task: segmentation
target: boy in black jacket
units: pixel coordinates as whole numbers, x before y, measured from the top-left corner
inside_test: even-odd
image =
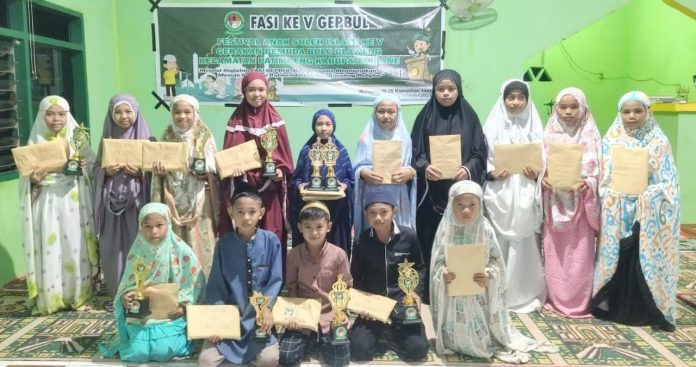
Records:
[[[399,356],[405,361],[418,361],[423,359],[428,351],[428,344],[422,322],[414,324],[403,324],[402,304],[405,294],[398,286],[398,264],[403,263],[405,258],[414,263],[420,279],[418,286],[413,294],[419,310],[421,306],[421,297],[427,277],[418,238],[414,230],[396,225],[394,218],[397,208],[395,207],[396,199],[392,194],[384,191],[378,191],[368,194],[365,212],[370,227],[361,233],[352,254],[351,265],[351,272],[354,278],[354,288],[368,292],[385,296],[397,300],[397,304],[390,318],[391,325],[384,324],[379,321],[358,317],[350,332],[351,346],[351,358],[355,361],[372,361],[378,340],[385,329],[391,329]]]

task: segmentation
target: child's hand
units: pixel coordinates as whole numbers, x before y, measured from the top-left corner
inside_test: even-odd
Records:
[[[474,282],[475,282],[480,286],[483,288],[487,287],[490,278],[487,272],[482,272],[484,273],[475,273],[473,277]]]
[[[118,173],[120,171],[121,167],[121,165],[119,164],[115,164],[110,166],[105,167],[105,172],[106,176],[111,177]]]
[[[538,177],[539,173],[539,171],[535,170],[531,165],[527,164],[526,163],[523,173],[526,177],[533,181],[536,181]]]
[[[420,312],[421,308],[422,302],[421,298],[414,292],[410,294],[413,298],[416,304],[416,306],[419,312]]]
[[[462,167],[460,167],[456,174],[454,178],[454,180],[459,181],[463,180],[467,180],[470,178],[466,169]]]
[[[506,169],[502,169],[504,170],[495,170],[490,172],[490,176],[495,180],[497,181],[499,180],[503,180],[509,177],[510,175],[510,171]]]
[[[428,165],[425,171],[425,175],[428,180],[432,181],[436,181],[441,179],[442,177],[442,172],[434,166],[431,164],[432,165]]]
[[[167,175],[167,171],[162,161],[158,160],[153,162],[153,172],[157,175],[161,177],[165,177]]]
[[[260,328],[261,331],[266,333],[270,332],[273,326],[273,318],[272,313],[270,308],[265,308],[263,312],[263,324]]]
[[[365,312],[361,312],[363,313],[358,313],[358,315],[359,317],[364,319],[368,321],[377,321],[367,313]]]
[[[576,189],[577,192],[582,193],[586,192],[589,188],[589,187],[586,181],[583,181]]]
[[[30,181],[36,184],[37,184],[44,180],[48,172],[46,168],[35,168],[31,174],[30,177]]]
[[[364,180],[371,184],[375,185],[380,184],[384,181],[382,176],[377,174],[373,171],[370,169],[365,169],[361,170],[360,177]]]
[[[278,182],[282,180],[284,176],[283,173],[283,172],[280,168],[276,168],[275,175],[271,177],[271,180],[275,182]]]
[[[130,164],[125,164],[123,167],[126,174],[132,176],[141,176],[141,172],[140,169],[134,167],[129,165]]]
[[[553,190],[553,187],[550,182],[547,176],[545,176],[542,180],[542,185],[543,189],[549,191]]]
[[[131,291],[124,294],[122,300],[123,298],[124,310],[125,308],[127,310],[131,308],[131,303],[135,295],[135,291]]]
[[[238,168],[234,168],[232,171],[232,177],[239,177],[243,175],[244,173],[244,171],[242,169]]]
[[[208,338],[207,341],[212,344],[216,344],[220,342],[223,339],[220,336],[216,335],[215,335]]]
[[[173,311],[168,314],[168,318],[172,320],[177,319],[184,316],[184,314],[185,314],[183,309],[180,305],[176,310]]]
[[[413,178],[414,174],[415,171],[409,167],[401,167],[399,171],[393,174],[391,178],[392,183],[398,184],[405,183],[409,181]]]
[[[299,330],[301,329],[298,323],[294,320],[290,320],[287,326],[286,327],[287,330]]]
[[[450,284],[455,278],[456,277],[455,273],[449,272],[447,268],[444,268],[442,273],[442,277],[446,284]]]

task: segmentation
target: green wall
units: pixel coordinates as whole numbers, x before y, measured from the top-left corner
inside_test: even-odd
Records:
[[[640,25],[648,29],[683,26],[695,27],[694,22],[656,0],[596,0],[585,2],[562,0],[508,1],[499,0],[492,5],[498,16],[497,22],[473,31],[459,31],[448,29],[445,65],[462,73],[464,94],[484,121],[497,96],[500,84],[507,79],[520,77],[527,66],[540,64],[540,53],[545,50],[545,63],[554,78],[553,84],[533,83],[532,95],[541,113],[545,115],[546,107],[541,104],[555,96],[556,91],[567,85],[578,85],[586,90],[600,125],[612,118],[615,101],[627,87],[623,81],[584,82],[564,63],[557,43],[566,38],[565,45],[579,64],[596,67],[608,75],[623,75],[627,64],[647,63],[653,44],[638,43],[647,56],[633,62],[635,46],[626,23],[636,22],[632,17],[640,15]],[[151,49],[150,26],[153,20],[149,2],[141,0],[49,0],[51,2],[84,14],[86,57],[93,145],[97,145],[108,100],[112,95],[121,92],[133,94],[140,102],[142,111],[157,136],[162,132],[169,118],[167,110],[154,110],[155,101],[150,94],[156,82],[154,54]],[[0,233],[4,234],[0,245],[0,284],[24,272],[21,250],[21,222],[17,213],[17,181],[0,182],[0,201],[4,210],[0,210]],[[371,113],[369,106],[333,108],[337,118],[339,137],[353,155],[357,139]],[[278,108],[288,124],[292,149],[296,154],[311,133],[309,121],[318,106]],[[220,146],[227,120],[233,108],[202,107],[201,115],[216,135]],[[406,106],[403,117],[410,128],[421,106]],[[669,39],[662,52],[670,54],[683,47]],[[669,79],[655,68],[631,71]],[[684,75],[694,74],[685,61],[680,64]],[[379,0],[354,1],[363,5],[385,3]],[[193,0],[163,0],[167,3],[193,3]],[[696,38],[690,33],[682,37],[693,44]],[[659,23],[648,16],[653,13],[660,13]],[[308,0],[302,3],[334,3],[324,1]],[[421,3],[425,1],[403,0],[398,3]],[[255,4],[283,2],[254,0]],[[229,4],[228,0],[207,2]],[[448,11],[446,21],[452,15]]]

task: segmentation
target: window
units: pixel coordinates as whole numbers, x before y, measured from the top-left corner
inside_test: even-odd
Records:
[[[16,146],[26,144],[41,99],[52,94],[63,96],[70,103],[73,116],[79,121],[89,122],[87,110],[82,18],[79,14],[49,3],[41,3],[25,0],[2,0],[0,4],[0,181],[17,178],[17,173],[10,149]]]

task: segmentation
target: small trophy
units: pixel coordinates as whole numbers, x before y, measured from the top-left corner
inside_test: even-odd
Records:
[[[260,327],[262,327],[264,320],[264,311],[268,306],[270,302],[270,299],[262,294],[258,291],[253,291],[252,295],[249,299],[250,303],[254,309],[256,313],[256,322],[257,328],[254,336],[257,341],[267,341],[269,337],[268,333],[260,330]]]
[[[277,135],[277,131],[275,128],[271,128],[260,137],[261,145],[267,153],[266,158],[264,162],[264,167],[263,176],[267,177],[276,176],[276,162],[273,160],[272,155],[273,151],[275,151],[278,145]]]
[[[345,312],[350,298],[346,282],[345,283],[343,274],[338,274],[336,282],[332,285],[332,289],[328,295],[334,315],[331,325],[330,341],[332,345],[340,345],[349,343],[348,334],[348,319]]]
[[[127,317],[138,318],[143,318],[147,316],[151,313],[149,305],[149,299],[145,296],[144,291],[145,289],[144,284],[149,272],[148,266],[143,261],[142,257],[138,257],[132,264],[132,270],[135,280],[135,290],[136,294],[126,315]]]
[[[321,167],[323,164],[323,157],[324,155],[322,147],[320,143],[317,142],[312,145],[312,147],[309,152],[309,156],[311,163],[312,167],[312,171],[310,179],[310,183],[308,189],[312,191],[319,191],[323,190],[322,183],[321,171]]]
[[[327,167],[326,183],[325,188],[326,191],[339,191],[338,182],[336,177],[334,168],[336,164],[338,158],[339,152],[335,144],[329,139],[328,143],[324,144],[324,155],[323,153],[324,162]]]
[[[80,165],[80,153],[84,147],[89,145],[89,137],[88,130],[83,124],[79,124],[73,131],[72,139],[69,142],[70,145],[74,152],[67,162],[65,169],[65,174],[70,175],[82,175],[82,171]]]
[[[210,137],[210,131],[207,129],[201,128],[194,140],[195,147],[194,150],[194,156],[192,162],[191,169],[192,173],[198,175],[202,175],[207,173],[206,167],[205,148],[206,143]]]
[[[399,275],[398,280],[398,287],[406,294],[403,300],[403,312],[404,310],[403,324],[411,324],[420,323],[421,321],[415,300],[412,295],[419,282],[419,276],[416,270],[412,267],[415,263],[409,263],[407,258],[403,263],[400,263],[398,271]]]

